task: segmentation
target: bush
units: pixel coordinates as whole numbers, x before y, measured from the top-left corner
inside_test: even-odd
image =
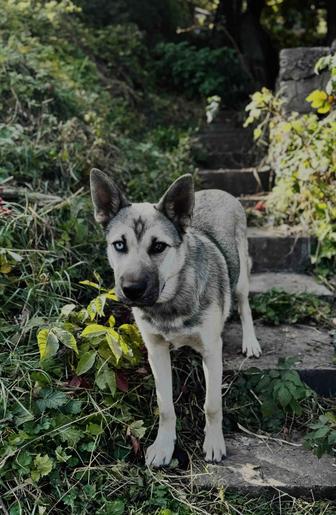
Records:
[[[275,173],[276,183],[267,203],[268,211],[277,223],[299,223],[313,235],[317,237],[318,243],[313,262],[319,263],[324,259],[329,260],[330,264],[335,263],[336,257],[336,203],[335,199],[336,177],[336,134],[335,107],[336,85],[335,81],[336,69],[336,56],[329,56],[318,63],[318,68],[329,66],[332,75],[325,92],[315,91],[307,98],[317,110],[317,114],[300,115],[296,113],[286,116],[283,112],[280,100],[272,95],[270,91],[264,88],[252,96],[252,101],[247,108],[249,115],[245,125],[258,121],[254,134],[256,139],[268,144],[268,161]]]
[[[195,97],[199,96],[204,97],[215,95],[220,95],[224,102],[231,103],[238,100],[248,92],[249,82],[247,75],[242,68],[236,53],[233,49],[227,48],[212,49],[208,47],[198,49],[194,46],[186,42],[178,43],[161,43],[156,48],[156,53],[158,57],[156,68],[158,75],[164,84],[171,83],[173,87],[183,91],[188,97]]]

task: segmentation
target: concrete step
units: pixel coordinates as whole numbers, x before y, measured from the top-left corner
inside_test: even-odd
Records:
[[[252,273],[250,281],[250,291],[251,295],[260,293],[264,293],[274,288],[283,290],[290,294],[303,293],[311,293],[325,300],[332,302],[335,298],[335,294],[322,284],[318,283],[316,279],[310,275],[286,272],[267,272],[265,273]]]
[[[199,175],[201,180],[202,188],[209,189],[220,189],[228,192],[237,197],[241,195],[255,194],[262,191],[268,191],[270,187],[271,177],[270,170],[266,168],[258,170],[255,168],[242,168],[238,169],[232,168],[222,168],[216,170],[204,169],[199,171]]]
[[[282,271],[303,272],[311,267],[311,262],[310,257],[312,253],[312,239],[308,236],[299,232],[290,234],[289,230],[276,227],[248,227],[249,253],[252,259],[252,271],[257,273],[270,271],[275,272]]]
[[[227,457],[222,464],[216,465],[210,464],[194,468],[195,476],[194,484],[201,488],[222,488],[256,497],[265,494],[280,496],[283,491],[293,496],[308,498],[312,500],[318,498],[336,500],[336,470],[334,460],[331,456],[324,456],[320,459],[316,458],[310,450],[303,449],[302,442],[283,443],[283,441],[269,438],[259,438],[236,433],[233,437],[226,437],[227,451]]]
[[[252,367],[256,367],[262,370],[277,369],[279,358],[296,357],[294,368],[299,372],[302,379],[319,394],[327,396],[336,395],[336,366],[334,362],[335,354],[331,334],[327,329],[304,325],[290,325],[282,324],[278,326],[269,326],[255,320],[256,334],[262,349],[262,354],[260,358],[247,358],[241,353],[242,337],[242,331],[240,322],[230,322],[226,324],[223,334],[223,350],[224,372],[237,372]]]

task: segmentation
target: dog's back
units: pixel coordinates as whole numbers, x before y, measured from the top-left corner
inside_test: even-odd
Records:
[[[243,209],[239,201],[227,192],[216,190],[203,190],[195,193],[195,204],[192,225],[193,228],[203,233],[212,241],[213,241],[224,255],[228,266],[231,286],[233,289],[236,284],[239,276],[239,264],[238,243],[241,238],[245,236],[246,230],[246,217]]]

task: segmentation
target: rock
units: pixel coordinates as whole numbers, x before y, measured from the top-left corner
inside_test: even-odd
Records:
[[[314,67],[318,59],[323,56],[328,55],[331,50],[327,47],[300,47],[281,50],[280,55],[279,89],[281,95],[284,100],[284,110],[288,113],[295,111],[302,113],[307,113],[312,111],[310,104],[306,101],[306,97],[315,89],[324,89],[329,78],[329,74],[325,71],[318,75],[314,71]]]

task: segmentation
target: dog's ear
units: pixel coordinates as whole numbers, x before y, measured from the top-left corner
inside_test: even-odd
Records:
[[[194,187],[191,174],[185,174],[177,179],[169,188],[155,207],[160,211],[184,232],[191,222],[194,205]]]
[[[91,194],[94,207],[94,212],[95,220],[105,227],[113,217],[117,214],[120,209],[131,205],[131,204],[112,180],[103,172],[97,169],[92,169],[90,173],[90,182]]]

